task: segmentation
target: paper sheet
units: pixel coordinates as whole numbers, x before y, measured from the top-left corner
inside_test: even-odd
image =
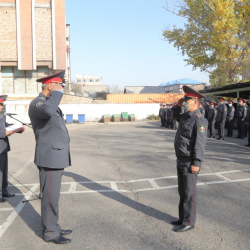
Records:
[[[18,131],[22,130],[23,126],[21,123],[17,123],[15,124],[14,124],[6,128],[6,131],[10,131],[14,133],[18,132]]]

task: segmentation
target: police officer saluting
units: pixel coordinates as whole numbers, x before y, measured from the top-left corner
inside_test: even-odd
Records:
[[[239,138],[244,139],[245,131],[245,119],[247,114],[247,110],[246,106],[243,105],[243,98],[239,98],[237,99],[238,103],[238,106],[236,112],[236,116],[238,131],[238,136],[235,138]]]
[[[207,137],[211,138],[214,138],[215,136],[215,123],[217,112],[217,111],[214,107],[214,103],[212,102],[210,102],[210,107],[209,107],[207,112],[208,112],[207,118],[208,122],[209,136]]]
[[[59,201],[62,175],[65,168],[71,165],[69,145],[70,140],[61,109],[58,107],[63,95],[62,90],[62,81],[65,71],[60,72],[60,73],[47,77],[36,80],[42,83],[42,93],[32,101],[29,107],[29,114],[36,140],[35,163],[39,169],[40,173],[40,184],[42,193],[41,206],[41,215],[44,240],[47,242],[52,242],[58,244],[64,244],[70,242],[70,240],[61,236],[73,232],[70,230],[62,230],[58,223],[59,217]]]
[[[227,108],[225,104],[224,103],[224,98],[219,98],[219,103],[220,103],[218,107],[217,108],[217,114],[216,118],[217,124],[218,133],[219,137],[216,139],[220,140],[224,140],[224,136],[225,124],[227,113]]]
[[[207,128],[208,122],[200,112],[199,107],[199,100],[206,97],[184,84],[183,89],[185,96],[177,102],[177,105],[172,108],[174,117],[179,121],[179,126],[176,134],[174,146],[177,158],[178,191],[180,196],[179,207],[179,220],[170,222],[174,225],[178,225],[176,232],[184,232],[194,228],[196,217],[196,206],[197,192],[196,188],[197,178],[199,172],[203,161],[207,135]],[[181,113],[181,107],[184,107],[184,113]]]
[[[227,124],[227,135],[228,137],[232,137],[233,135],[233,121],[234,117],[235,109],[233,105],[233,101],[232,100],[228,100],[227,116],[226,120]]]

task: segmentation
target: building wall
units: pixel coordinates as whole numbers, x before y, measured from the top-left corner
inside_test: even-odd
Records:
[[[136,120],[142,120],[146,119],[151,114],[158,115],[160,106],[155,103],[150,104],[61,104],[60,107],[65,115],[64,117],[66,120],[66,115],[73,115],[73,118],[76,122],[78,119],[78,114],[85,114],[85,120],[89,122],[98,121],[102,119],[104,114],[108,114],[111,115],[116,114],[120,114],[123,112],[128,112],[128,114],[135,114]],[[11,101],[8,100],[5,102],[6,106],[6,113],[17,113],[23,122],[30,123],[28,115],[28,108],[31,101]],[[6,118],[7,122],[12,123],[16,123],[16,121],[7,116]]]
[[[0,53],[0,61],[17,61],[17,39],[16,18],[16,9],[13,7],[8,7],[4,5],[2,5],[2,1],[0,1]]]
[[[163,103],[172,103],[176,102],[185,95],[183,94],[107,94],[106,99],[108,101],[111,103],[156,103],[154,102]]]
[[[51,8],[36,8],[36,54],[37,60],[51,60],[51,62],[53,58],[52,55],[52,24],[51,26],[52,19],[51,12]]]

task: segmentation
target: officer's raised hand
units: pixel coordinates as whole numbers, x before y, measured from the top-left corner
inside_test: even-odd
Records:
[[[184,102],[184,99],[182,98],[178,100],[176,104],[178,106],[182,107],[182,103]]]
[[[51,86],[51,91],[55,91],[53,90],[60,91],[60,93],[62,89],[62,85],[60,83],[54,82],[56,83],[52,83]]]

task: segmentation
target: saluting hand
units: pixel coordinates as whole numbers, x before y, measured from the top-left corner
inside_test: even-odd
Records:
[[[196,166],[192,165],[191,165],[190,169],[193,174],[197,173],[197,171],[198,173],[200,168]]]
[[[181,107],[182,107],[182,103],[185,101],[181,98],[181,100],[180,98],[176,104],[177,105]]]

